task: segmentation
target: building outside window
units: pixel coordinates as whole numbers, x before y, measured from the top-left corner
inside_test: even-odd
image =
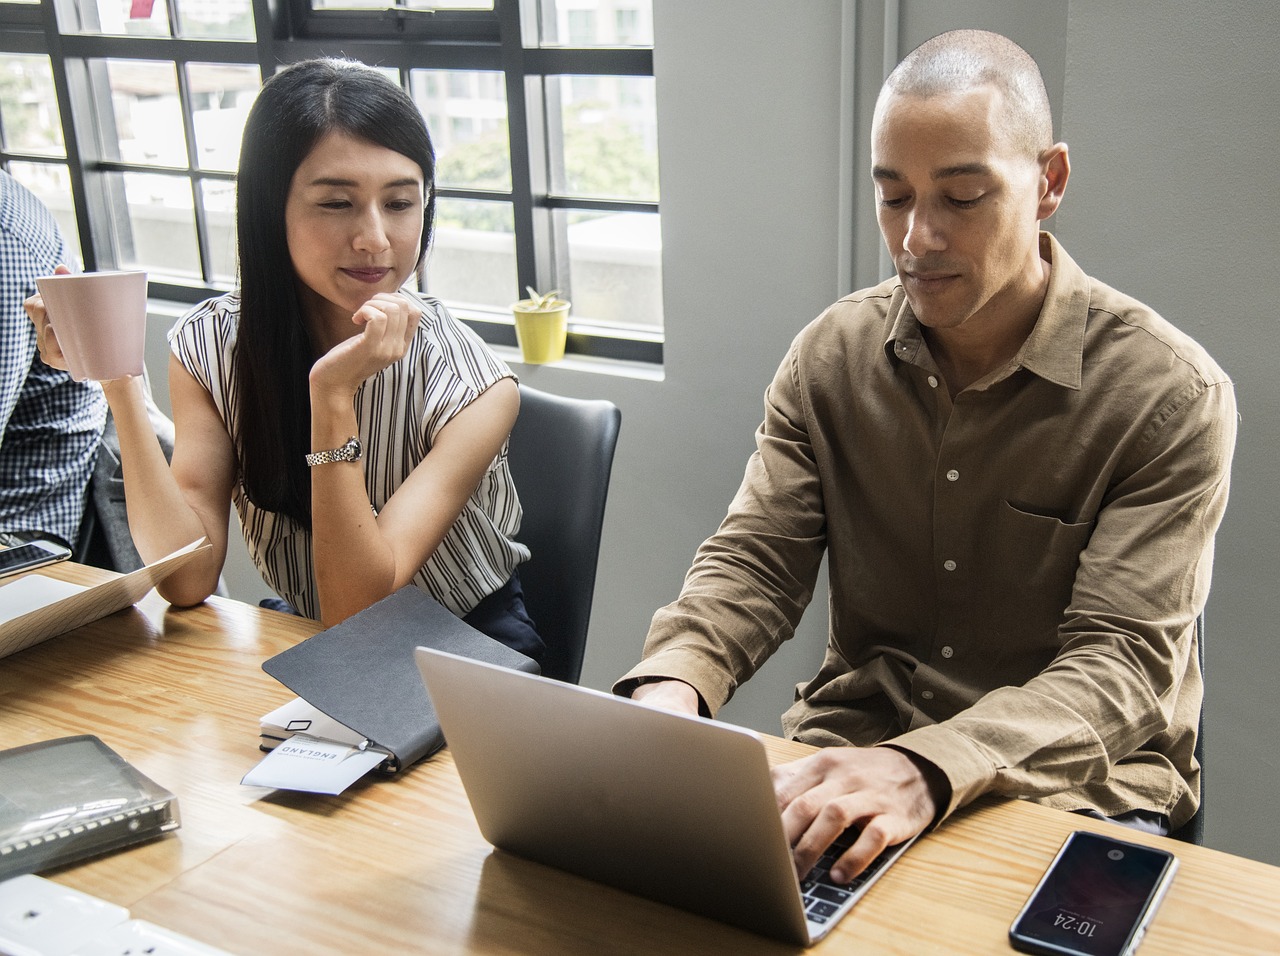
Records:
[[[437,149],[437,228],[420,288],[439,297],[492,343],[514,344],[509,305],[530,287],[559,290],[573,301],[569,352],[659,364],[662,350],[661,244],[650,0],[278,0],[0,0],[0,164],[48,203],[89,269],[136,268],[148,270],[152,296],[190,303],[230,288],[235,282],[234,178],[243,123],[267,70],[315,55],[345,55],[377,66],[405,87],[423,112]]]

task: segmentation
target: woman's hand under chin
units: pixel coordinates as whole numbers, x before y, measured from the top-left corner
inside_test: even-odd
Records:
[[[377,293],[356,311],[350,319],[359,331],[334,346],[313,364],[309,378],[313,396],[322,393],[341,395],[350,398],[364,381],[403,358],[409,349],[422,313],[417,304],[403,294],[397,293]]]

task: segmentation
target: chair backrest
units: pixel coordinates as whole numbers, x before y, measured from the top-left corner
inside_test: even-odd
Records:
[[[509,441],[509,463],[524,513],[518,540],[529,547],[533,557],[519,568],[526,606],[547,647],[542,671],[546,676],[576,684],[581,673],[591,609],[606,499],[621,417],[620,410],[611,401],[564,398],[521,385],[521,409]]]
[[[1205,807],[1206,781],[1204,746],[1205,736],[1205,700],[1202,698],[1194,755],[1200,767],[1200,801],[1196,812],[1190,820],[1181,827],[1168,834],[1174,838],[1188,843],[1203,844]],[[1202,613],[1196,620],[1195,635],[1197,653],[1202,679],[1205,675],[1205,662],[1204,643],[1205,635],[1204,614]]]

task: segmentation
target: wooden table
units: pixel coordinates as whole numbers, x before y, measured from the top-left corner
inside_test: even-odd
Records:
[[[257,761],[257,718],[293,696],[260,669],[262,661],[315,632],[313,623],[216,597],[194,610],[172,610],[153,592],[138,606],[0,661],[0,748],[71,734],[93,733],[179,797],[182,828],[164,838],[45,876],[127,907],[140,917],[237,954],[556,953],[752,954],[790,952],[792,948],[492,850],[481,838],[447,750],[395,778],[364,781],[337,798],[244,788],[238,781]],[[964,810],[920,841],[813,953],[1008,953],[1008,926],[1068,831],[1077,828],[1115,831],[1115,826],[1017,801],[986,799]],[[1122,837],[1171,848],[1181,858],[1181,869],[1141,948],[1141,954],[1280,953],[1280,868],[1123,830]],[[42,572],[87,585],[106,573],[66,563]],[[807,752],[803,746],[771,737],[767,747],[776,761]]]

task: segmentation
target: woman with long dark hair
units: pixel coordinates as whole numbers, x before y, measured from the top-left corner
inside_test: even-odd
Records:
[[[171,329],[170,385],[177,436],[171,467],[167,465],[146,419],[141,379],[125,378],[103,383],[120,433],[130,527],[142,558],[151,561],[203,536],[214,544],[208,560],[186,565],[162,583],[160,593],[175,605],[198,604],[214,591],[225,560],[230,503],[234,502],[254,562],[272,589],[301,613],[331,626],[411,582],[485,632],[537,658],[543,646],[525,612],[516,567],[529,553],[513,539],[521,512],[506,460],[506,441],[519,409],[518,389],[508,367],[437,301],[401,288],[420,266],[430,240],[434,208],[434,152],[422,116],[403,89],[372,68],[350,61],[326,59],[296,63],[266,81],[245,125],[237,185],[239,289],[195,307]],[[37,296],[27,303],[49,363],[65,365]]]

